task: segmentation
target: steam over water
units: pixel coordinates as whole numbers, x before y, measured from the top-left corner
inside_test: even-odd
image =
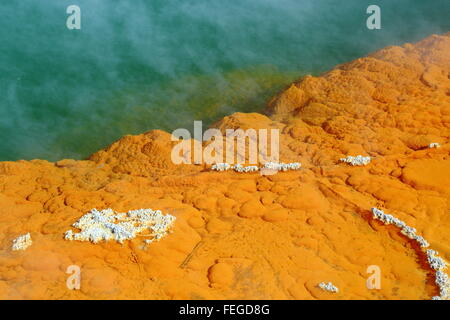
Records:
[[[191,128],[194,120],[203,120],[205,125],[235,111],[249,112],[262,110],[267,99],[292,81],[307,73],[318,74],[336,65],[359,57],[385,46],[417,41],[433,33],[443,33],[450,30],[450,1],[446,0],[244,0],[116,0],[3,0],[0,7],[0,160],[83,158],[126,134],[137,134],[153,129],[172,130],[179,127]],[[380,5],[382,15],[382,30],[366,29],[366,8],[371,4]],[[81,30],[68,30],[66,26],[66,8],[73,3],[81,8]]]

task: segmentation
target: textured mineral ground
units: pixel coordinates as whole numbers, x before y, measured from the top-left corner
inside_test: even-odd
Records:
[[[373,219],[371,209],[375,207],[394,216],[415,229],[443,259],[450,262],[450,33],[443,35],[433,35],[415,44],[389,47],[336,68],[319,77],[305,76],[270,101],[264,113],[232,114],[212,126],[221,130],[228,128],[278,128],[280,132],[280,162],[301,162],[301,169],[264,176],[257,172],[213,171],[209,165],[175,165],[171,160],[172,141],[169,133],[156,130],[135,136],[126,136],[84,161],[62,160],[55,163],[39,160],[0,163],[0,298],[5,299],[429,299],[440,294],[434,271],[428,264],[426,255],[415,242],[399,232],[398,228]],[[72,225],[93,208],[123,213],[140,209],[160,210],[177,218],[171,232],[159,241],[147,241],[140,235],[120,243],[116,241],[67,241],[64,237],[65,231],[79,232]],[[69,290],[67,283],[69,266],[79,266],[81,273],[80,290]],[[380,289],[369,289],[366,282],[374,265],[381,271]],[[32,244],[23,250],[12,250],[13,240],[30,233]],[[351,165],[339,159],[357,155],[370,156],[371,161],[363,165]],[[339,289],[336,293],[321,289],[319,283],[331,283]]]

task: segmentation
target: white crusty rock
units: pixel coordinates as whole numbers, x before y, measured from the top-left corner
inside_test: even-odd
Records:
[[[297,170],[301,168],[301,164],[297,162],[291,163],[286,163],[268,162],[263,165],[265,166],[259,167],[254,165],[245,167],[241,164],[231,165],[227,163],[216,163],[210,168],[215,171],[226,171],[230,169],[234,170],[236,172],[243,173],[256,172],[263,169],[268,169],[276,171],[280,171]]]
[[[418,242],[419,246],[423,248],[429,247],[429,244],[423,237],[416,234],[416,229],[407,225],[401,220],[389,214],[385,214],[383,211],[376,208],[372,208],[373,218],[382,222],[387,225],[392,224],[401,229],[401,233],[409,238]]]
[[[439,300],[449,300],[450,298],[450,283],[448,275],[443,271],[439,270],[437,270],[435,276],[435,282],[437,286],[438,286],[440,290],[440,295],[435,298],[439,298]]]
[[[442,146],[438,143],[430,143],[429,146],[429,148],[439,148]]]
[[[427,249],[426,252],[428,264],[435,272],[435,282],[440,291],[440,295],[432,298],[434,300],[446,300],[450,299],[450,283],[448,275],[444,271],[447,267],[447,263],[442,258],[438,257],[438,252],[431,249]],[[385,214],[383,211],[376,208],[372,208],[373,218],[381,221],[385,224],[393,224],[401,229],[401,233],[405,235],[409,238],[416,241],[422,249],[430,246],[429,244],[423,237],[416,234],[416,229],[408,226],[402,221],[389,214]]]
[[[80,218],[73,226],[81,230],[78,234],[69,229],[65,234],[65,240],[89,241],[96,243],[102,241],[115,240],[121,243],[125,240],[129,240],[134,238],[140,233],[146,231],[153,237],[150,241],[158,240],[167,235],[170,229],[173,225],[176,218],[169,214],[163,215],[160,210],[145,209],[133,210],[126,213],[116,213],[111,209],[107,209],[100,211],[94,209]]]
[[[369,164],[371,161],[371,157],[369,156],[363,157],[365,156],[359,155],[355,156],[357,157],[352,156],[348,156],[345,158],[341,158],[340,161],[343,162],[351,164],[353,166],[361,166]]]
[[[438,252],[429,248],[426,253],[427,253],[427,257],[428,263],[433,270],[435,270],[435,282],[438,287],[440,291],[440,295],[433,297],[433,300],[450,300],[450,281],[448,275],[444,272],[447,268],[447,264],[442,258],[438,257]]]
[[[263,168],[277,171],[300,170],[301,164],[297,162],[291,163],[286,163],[288,164],[282,163],[272,162],[268,162],[264,164]]]
[[[427,259],[429,264],[432,269],[437,270],[443,270],[446,268],[446,264],[444,260],[442,258],[438,257],[438,252],[434,250],[430,249],[428,249],[427,252]]]
[[[14,251],[20,250],[24,250],[28,248],[28,247],[32,245],[32,241],[31,238],[30,233],[27,233],[13,240],[12,249]]]
[[[259,167],[257,166],[249,166],[245,167],[240,164],[237,164],[233,166],[232,169],[237,172],[242,173],[255,172],[259,170]]]
[[[323,290],[333,293],[338,293],[339,291],[339,289],[330,282],[326,283],[324,282],[322,282],[318,284],[318,287],[322,289]]]
[[[211,168],[212,170],[219,171],[226,171],[230,169],[231,167],[231,165],[227,163],[218,163],[214,164]]]

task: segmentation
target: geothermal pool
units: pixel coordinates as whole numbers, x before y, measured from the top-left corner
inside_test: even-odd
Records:
[[[382,30],[366,29],[366,9],[373,1],[304,0],[196,1],[139,0],[127,1],[87,0],[67,1],[40,0],[4,1],[0,7],[0,130],[0,161],[39,158],[50,160],[65,158],[81,159],[126,134],[136,134],[152,129],[174,130],[179,127],[191,128],[193,120],[202,120],[207,124],[235,111],[249,112],[263,109],[266,101],[285,86],[305,73],[318,74],[336,65],[359,57],[384,46],[416,41],[432,33],[443,33],[449,30],[448,14],[450,6],[449,0],[435,0],[432,7],[427,2],[416,0],[376,1],[382,9]],[[66,26],[66,8],[74,3],[81,8],[81,30],[69,30]]]

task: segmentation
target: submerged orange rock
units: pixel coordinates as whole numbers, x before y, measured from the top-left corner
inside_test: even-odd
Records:
[[[340,66],[319,77],[305,76],[270,101],[266,115],[236,113],[224,118],[214,126],[221,130],[228,128],[280,128],[280,159],[284,162],[302,162],[302,169],[263,177],[257,173],[213,172],[200,165],[174,165],[170,155],[173,144],[170,134],[155,130],[136,136],[127,136],[98,152],[85,161],[62,160],[55,163],[39,160],[0,163],[0,298],[5,299],[428,299],[439,294],[433,272],[415,243],[391,226],[386,226],[372,218],[371,207],[381,208],[416,229],[445,260],[450,261],[450,79],[450,34],[433,35],[417,43],[383,49],[368,56]],[[160,241],[147,244],[139,236],[122,244],[114,242],[89,243],[64,240],[64,232],[82,216],[94,208],[125,212],[146,207],[176,216],[173,232]],[[80,290],[70,290],[67,285],[69,266],[78,266],[81,273]],[[362,154],[373,158],[366,166],[352,166],[338,161],[341,157]],[[11,247],[14,239],[29,232],[33,243],[25,250],[13,251]],[[380,269],[380,289],[370,289],[367,285],[371,265]],[[334,284],[340,290],[334,293],[318,288],[321,282]],[[439,143],[441,148],[429,148],[430,143]]]

